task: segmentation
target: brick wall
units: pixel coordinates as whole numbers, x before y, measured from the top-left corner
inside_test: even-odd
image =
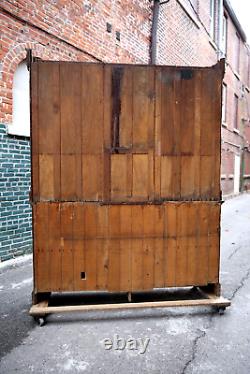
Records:
[[[180,65],[207,66],[211,66],[217,62],[217,54],[216,47],[209,35],[209,0],[199,1],[199,7],[192,8],[188,0],[176,0],[165,4],[160,7],[158,38],[157,63],[161,64]]]
[[[31,250],[32,241],[31,228],[31,211],[29,201],[30,169],[30,148],[29,139],[12,137],[7,135],[5,125],[0,124],[0,262]]]
[[[236,156],[240,156],[241,160],[240,175],[240,189],[242,191],[250,187],[250,177],[247,171],[249,168],[249,155],[250,149],[249,145],[250,139],[249,125],[250,111],[249,76],[249,71],[248,67],[250,50],[241,38],[240,43],[239,70],[237,73],[235,62],[235,56],[237,52],[237,36],[236,38],[237,29],[229,15],[225,10],[227,18],[228,39],[226,57],[226,71],[224,81],[227,87],[226,121],[222,125],[222,187],[224,195],[232,195],[234,192],[234,179],[236,177],[234,161]],[[238,129],[235,129],[234,112],[234,96],[237,95],[239,104],[238,121]]]

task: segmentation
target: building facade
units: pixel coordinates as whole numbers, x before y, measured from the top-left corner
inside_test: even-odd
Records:
[[[30,178],[29,129],[29,74],[26,61],[27,52],[32,51],[32,56],[47,60],[92,61],[103,62],[138,63],[147,64],[151,62],[168,65],[188,65],[207,66],[215,64],[221,57],[226,56],[226,71],[223,92],[222,151],[222,188],[225,196],[250,188],[250,165],[249,92],[249,51],[244,33],[230,6],[229,1],[217,0],[155,0],[125,1],[102,0],[98,1],[84,0],[69,1],[63,0],[22,0],[12,1],[2,0],[0,6],[0,22],[1,26],[0,45],[0,225],[0,260],[2,261],[31,250],[32,243],[31,226],[31,211],[29,201]]]
[[[223,18],[224,42],[223,49],[226,59],[226,71],[224,79],[223,92],[222,136],[222,190],[225,195],[233,195],[250,188],[250,148],[249,144],[250,138],[250,125],[249,121],[250,115],[250,92],[249,83],[250,50],[246,42],[246,37],[228,2],[225,3]]]

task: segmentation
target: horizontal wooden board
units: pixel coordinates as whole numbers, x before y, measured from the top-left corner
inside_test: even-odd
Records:
[[[35,287],[38,292],[52,291],[95,290],[121,291],[148,290],[159,287],[201,285],[218,282],[219,252],[220,203],[210,202],[170,202],[159,205],[104,205],[85,203],[45,203],[36,203],[33,208],[34,222],[34,254],[36,267],[35,276]]]

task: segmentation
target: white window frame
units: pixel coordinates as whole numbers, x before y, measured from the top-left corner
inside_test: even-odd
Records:
[[[210,32],[209,30],[210,36],[212,39],[213,41],[215,38],[215,0],[210,0]]]
[[[222,98],[222,123],[225,124],[227,120],[227,84],[225,83],[223,83]]]
[[[13,96],[12,103],[12,123],[8,127],[8,133],[12,135],[22,136],[29,137],[30,135],[30,78],[30,74],[28,70],[26,61],[22,61],[18,66],[14,74],[12,92]]]
[[[223,16],[222,34],[222,40],[221,49],[224,55],[228,54],[227,53],[227,45],[228,29],[228,19],[225,13]]]
[[[234,111],[233,122],[234,120],[233,126],[234,130],[239,130],[239,96],[236,94],[234,94]]]
[[[236,34],[236,39],[235,39],[236,41],[234,50],[235,56],[235,70],[239,75],[240,71],[240,59],[241,43],[241,39],[239,34],[237,32]]]

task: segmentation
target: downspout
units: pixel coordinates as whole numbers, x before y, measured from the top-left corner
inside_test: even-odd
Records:
[[[160,0],[154,0],[153,8],[152,23],[151,35],[150,48],[150,64],[156,64],[157,50],[157,36],[158,24],[160,5],[162,5],[167,3],[171,0],[166,0],[161,2]]]
[[[156,64],[157,45],[157,32],[159,15],[160,1],[161,0],[154,0],[153,9],[152,23],[151,36],[150,55],[150,64]]]
[[[223,52],[222,54],[222,49],[223,31],[223,25],[224,9],[223,0],[219,0],[219,23],[218,21],[219,25],[218,40],[218,60],[219,60],[224,57]]]

